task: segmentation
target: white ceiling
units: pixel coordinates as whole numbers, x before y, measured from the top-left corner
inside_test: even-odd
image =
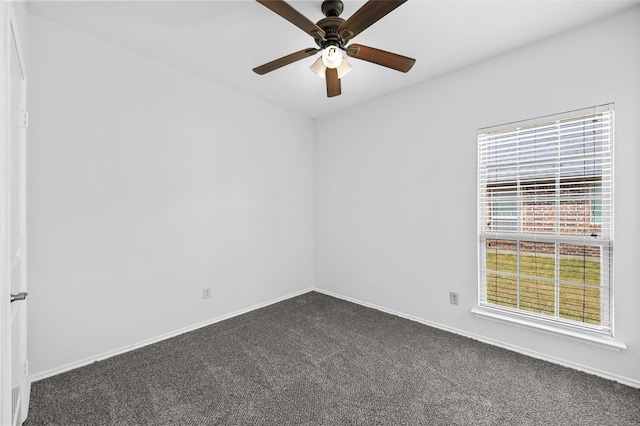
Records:
[[[312,118],[318,117],[359,103],[585,24],[640,4],[640,0],[627,1],[617,0],[536,0],[410,0],[356,37],[354,42],[412,57],[418,60],[412,70],[406,74],[354,59],[349,59],[354,68],[342,81],[342,95],[331,99],[326,98],[325,82],[308,69],[316,57],[308,58],[262,76],[253,73],[252,68],[290,53],[316,45],[310,36],[257,2],[249,0],[210,1],[29,1],[29,8],[34,13],[236,90]],[[293,6],[314,22],[324,17],[320,9],[321,0],[290,0]],[[342,17],[346,19],[364,4],[365,0],[346,0]]]

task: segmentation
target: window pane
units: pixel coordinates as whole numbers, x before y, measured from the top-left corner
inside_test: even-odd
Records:
[[[555,311],[555,282],[551,281],[539,279],[520,278],[520,309],[532,312],[545,314],[554,316]]]
[[[486,277],[487,285],[487,301],[490,303],[503,306],[515,308],[517,307],[517,277],[491,273],[487,273]]]
[[[601,261],[600,257],[601,247],[595,246],[560,244],[559,248],[560,256],[560,280],[576,283],[581,283],[600,286],[600,266]]]
[[[601,289],[585,286],[565,284],[560,284],[560,317],[567,319],[598,325],[601,323]]]
[[[491,198],[491,211],[490,230],[502,232],[517,232],[518,216],[518,210],[517,191],[515,186],[507,184],[503,186],[491,188],[489,190],[489,194]]]
[[[534,234],[551,234],[555,233],[556,223],[556,191],[555,182],[531,181],[521,183],[522,210],[522,225],[523,233]]]
[[[486,241],[486,260],[487,270],[497,272],[517,273],[516,254],[516,241],[510,240],[501,240],[491,239]]]
[[[600,324],[601,296],[601,247],[595,246],[560,244],[559,248],[560,254],[560,306],[560,317],[593,324]]]
[[[521,276],[525,276],[533,278],[540,278],[555,279],[555,243],[542,243],[538,242],[522,241],[520,244],[520,272]]]
[[[555,314],[555,244],[525,241],[519,243],[520,249],[520,309],[532,312],[553,315]]]
[[[487,272],[486,276],[487,290],[487,298],[488,302],[504,306],[517,308],[517,278],[515,275],[517,272],[517,253],[516,249],[517,245],[516,241],[491,239],[486,241],[486,264]]]
[[[599,214],[595,209],[598,203],[594,203],[594,186],[596,183],[593,178],[583,178],[576,180],[571,180],[565,181],[560,184],[559,198],[560,202],[559,219],[559,233],[562,235],[601,235],[601,225],[598,223],[593,223],[593,216]],[[601,194],[598,199],[601,207]],[[601,209],[600,211],[600,222],[601,220]]]

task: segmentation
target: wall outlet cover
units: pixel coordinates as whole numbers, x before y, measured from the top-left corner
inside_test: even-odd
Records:
[[[207,287],[203,288],[203,299],[206,299],[211,298],[212,292],[212,288],[210,287]]]

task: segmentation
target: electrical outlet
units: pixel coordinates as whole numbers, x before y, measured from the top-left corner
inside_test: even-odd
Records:
[[[459,297],[458,293],[454,292],[450,292],[450,304],[458,305],[459,303]]]
[[[206,299],[211,298],[212,294],[212,288],[210,287],[207,287],[203,288],[203,299]]]

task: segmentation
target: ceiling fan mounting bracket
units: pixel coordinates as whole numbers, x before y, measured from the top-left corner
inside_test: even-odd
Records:
[[[337,17],[342,13],[343,9],[343,2],[340,0],[324,0],[321,7],[322,13],[327,17],[333,16]]]

